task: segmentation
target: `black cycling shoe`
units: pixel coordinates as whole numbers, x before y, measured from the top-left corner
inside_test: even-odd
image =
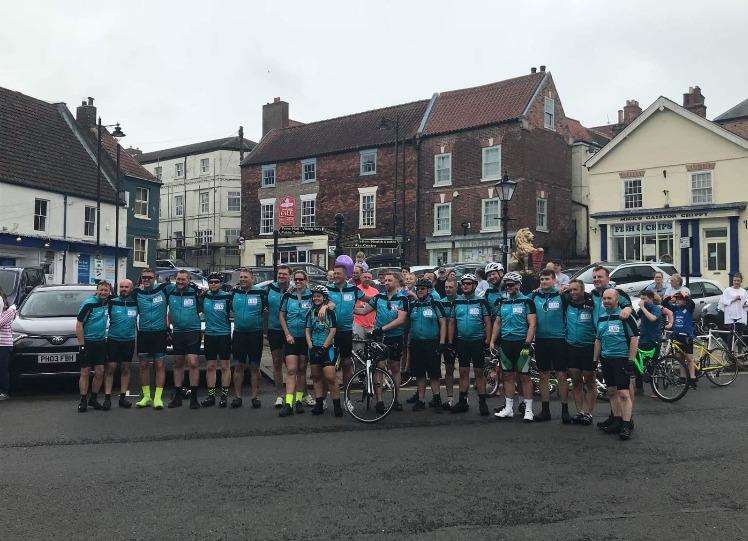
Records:
[[[515,416],[524,416],[525,411],[526,407],[524,400],[521,400],[519,404],[515,413]]]
[[[190,394],[189,408],[194,410],[196,409],[200,409],[200,405],[197,399],[197,395],[195,394]]]
[[[697,390],[697,379],[692,379],[690,382],[690,387],[689,385],[690,390]]]
[[[341,417],[343,416],[343,412],[341,404],[340,399],[335,399],[333,400],[334,412],[334,416],[337,417]]]
[[[575,416],[570,418],[570,423],[576,425],[581,425],[584,418],[584,414],[580,412],[578,412]]]
[[[227,396],[223,395],[222,395],[219,400],[219,405],[218,403],[219,408],[226,408],[227,406]]]
[[[279,417],[286,417],[294,415],[294,411],[292,407],[288,404],[284,404],[281,408],[279,412]]]
[[[633,423],[629,422],[623,422],[619,434],[620,439],[625,441],[630,439],[633,431]]]
[[[593,418],[591,414],[585,413],[583,416],[583,418],[580,423],[581,425],[588,426],[592,425],[593,421]]]
[[[413,395],[406,400],[406,403],[410,404],[414,404],[418,402],[419,400],[419,396],[417,390]]]
[[[403,411],[403,407],[401,403],[399,401],[395,400],[393,403],[392,408],[395,411]]]
[[[465,413],[465,412],[469,411],[469,406],[467,402],[468,401],[458,401],[451,409],[452,414],[453,413]]]
[[[95,410],[102,410],[103,408],[102,404],[98,402],[94,395],[90,395],[88,399],[88,407],[90,407]]]
[[[610,434],[617,434],[621,431],[623,426],[623,422],[620,418],[616,418],[613,423],[610,424],[604,431],[605,433]]]
[[[448,397],[448,400],[444,402],[441,403],[441,407],[443,410],[450,411],[453,406],[454,405],[449,402],[453,399],[450,397]]]
[[[177,408],[182,406],[182,398],[180,390],[175,390],[172,398],[170,402],[168,403],[167,407],[170,409]]]
[[[378,401],[375,406],[375,410],[380,414],[384,414],[386,410],[386,408],[383,401]]]
[[[252,407],[253,409],[257,409],[261,408],[261,402],[259,398],[253,398],[251,401]]]
[[[305,412],[303,404],[301,401],[297,401],[294,406],[294,412],[297,414],[302,414]]]
[[[613,424],[614,419],[612,415],[612,414],[604,421],[600,421],[597,423],[597,427],[601,430],[605,431],[611,424]]]
[[[561,419],[563,424],[570,424],[572,423],[572,419],[570,415],[567,406],[566,408],[562,406],[562,408]]]
[[[242,398],[240,397],[234,397],[231,402],[230,406],[232,409],[241,408],[242,406]]]
[[[206,408],[209,407],[214,407],[216,403],[215,395],[214,397],[210,395],[204,399],[201,403],[202,407]]]
[[[419,400],[417,401],[416,401],[412,408],[412,411],[416,412],[418,411],[422,411],[426,409],[426,406],[425,402]]]
[[[550,421],[552,418],[550,412],[546,410],[542,410],[539,414],[534,417],[534,422],[543,422]]]
[[[102,404],[102,409],[103,411],[107,411],[111,410],[111,398],[107,396],[105,396],[105,398]]]
[[[132,407],[132,405],[131,401],[127,398],[126,394],[122,393],[119,397],[118,404],[119,407],[128,409]]]
[[[324,411],[324,408],[322,400],[318,400],[311,410],[312,415],[322,415]]]
[[[86,412],[88,408],[87,402],[85,398],[81,398],[78,405],[78,412],[81,413]]]
[[[438,409],[442,407],[442,404],[440,395],[434,395],[428,405],[431,408],[436,408]]]
[[[489,414],[489,409],[487,404],[484,399],[483,401],[479,401],[479,412],[481,416],[488,416]]]

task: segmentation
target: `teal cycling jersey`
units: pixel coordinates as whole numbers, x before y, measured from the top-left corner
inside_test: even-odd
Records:
[[[305,328],[310,330],[312,345],[316,347],[322,347],[327,339],[331,329],[338,327],[335,311],[328,310],[323,321],[320,321],[318,307],[314,307],[313,309],[309,310],[306,317]]]
[[[594,304],[593,319],[596,325],[601,314],[605,310],[602,304],[602,295],[605,289],[612,289],[612,286],[609,285],[601,291],[595,288],[591,293]],[[627,307],[631,307],[631,300],[627,293],[620,289],[616,289],[619,294],[619,308],[622,309]]]
[[[446,317],[442,304],[429,296],[426,300],[416,300],[409,303],[408,313],[410,324],[410,338],[418,340],[440,340],[440,324]]]
[[[409,304],[409,299],[398,291],[390,297],[385,293],[381,293],[370,299],[368,304],[376,311],[375,322],[375,328],[381,329],[385,325],[389,324],[397,319],[399,311],[403,311],[407,313]],[[405,331],[403,325],[395,328],[384,331],[384,337],[398,337],[403,335]]]
[[[192,284],[188,284],[183,290],[175,287],[169,292],[168,298],[169,312],[173,330],[176,332],[201,331],[201,322],[200,313],[202,309],[202,303],[198,288]]]
[[[533,292],[530,297],[534,304],[537,322],[536,338],[543,339],[565,339],[565,310],[566,300],[555,287],[547,291],[542,290]]]
[[[657,319],[651,322],[643,313],[641,309],[637,312],[640,324],[640,343],[644,343],[648,345],[654,345],[658,344],[662,336],[663,324],[663,320],[662,307],[651,303],[647,303],[643,306]]]
[[[137,332],[138,310],[138,302],[134,296],[131,295],[127,297],[117,297],[110,299],[108,307],[109,313],[109,323],[108,338],[119,341],[131,341],[135,340]]]
[[[263,322],[263,312],[268,306],[268,295],[266,290],[262,289],[253,289],[245,290],[240,287],[237,287],[232,290],[232,309],[234,320],[234,330],[242,332],[254,332],[262,330]]]
[[[497,305],[496,302],[504,296],[504,292],[498,287],[490,286],[484,293],[484,297],[492,310],[492,316],[495,317],[496,315],[493,311]]]
[[[232,297],[231,293],[219,290],[216,293],[209,291],[203,295],[202,302],[203,315],[205,323],[205,335],[212,336],[221,336],[230,335],[231,329],[230,313],[232,308]]]
[[[620,308],[616,308],[611,311],[604,310],[601,314],[598,322],[596,326],[597,330],[597,338],[600,342],[600,356],[606,358],[628,358],[631,338],[638,335],[638,330],[634,318],[620,319]]]
[[[101,341],[105,340],[107,335],[108,313],[108,300],[102,300],[94,294],[86,299],[81,303],[77,319],[83,326],[84,339],[92,341]]]
[[[307,315],[312,307],[310,290],[306,289],[300,294],[295,290],[289,290],[283,296],[280,307],[280,312],[284,313],[288,330],[293,337],[302,337],[306,334],[304,333]]]
[[[364,293],[356,286],[347,283],[340,287],[334,283],[329,283],[327,286],[329,293],[329,300],[335,304],[335,312],[338,329],[344,331],[352,331],[354,309],[357,301],[365,297]]]
[[[497,301],[496,313],[500,320],[501,337],[505,340],[516,341],[521,341],[526,340],[529,327],[529,315],[535,314],[535,303],[528,297],[522,294],[518,294],[515,297],[505,296],[501,298]]]
[[[484,318],[491,315],[491,310],[485,298],[481,297],[458,295],[454,302],[453,317],[455,321],[455,338],[468,341],[485,340],[486,335],[485,330],[485,322]]]
[[[576,303],[569,297],[566,307],[566,342],[572,346],[581,347],[589,346],[593,345],[596,337],[596,329],[593,320],[593,314],[594,308],[591,294],[585,293],[584,298],[581,303]]]
[[[165,284],[163,283],[147,289],[143,288],[136,288],[133,292],[138,305],[138,325],[140,330],[150,332],[166,330],[166,319],[168,303],[168,291],[173,289],[173,284]]]
[[[290,289],[282,289],[277,281],[267,285],[268,324],[268,330],[282,330],[279,319],[279,314],[284,294]]]
[[[448,296],[443,296],[440,300],[443,310],[445,314],[445,317],[450,318],[454,318],[454,302],[457,297],[453,298]]]

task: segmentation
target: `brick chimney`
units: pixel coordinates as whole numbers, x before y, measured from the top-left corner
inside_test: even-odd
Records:
[[[126,152],[137,159],[139,156],[143,154],[142,150],[139,149],[139,148],[129,147],[124,151]]]
[[[94,104],[94,99],[88,96],[87,100],[84,100],[81,105],[76,108],[76,120],[83,128],[94,128],[97,124],[97,110]]]
[[[683,107],[696,114],[702,117],[706,118],[706,112],[705,99],[702,94],[699,85],[694,87],[689,87],[688,93],[683,93]]]
[[[262,119],[262,134],[263,136],[272,129],[279,129],[288,127],[289,123],[289,103],[281,100],[280,97],[275,97],[272,103],[263,104]]]
[[[632,122],[642,113],[642,109],[639,105],[637,100],[627,100],[625,105],[623,109],[623,124],[628,125]]]

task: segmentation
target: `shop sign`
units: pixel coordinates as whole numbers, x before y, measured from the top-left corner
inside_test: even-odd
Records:
[[[294,197],[287,195],[283,195],[279,204],[278,221],[278,226],[295,226],[295,221],[296,205]]]
[[[621,221],[648,221],[668,219],[676,220],[675,219],[697,218],[710,216],[708,211],[684,211],[682,212],[666,212],[658,214],[638,215],[631,215],[620,217]]]
[[[644,234],[669,233],[673,233],[673,222],[644,222],[646,223],[624,224],[612,224],[612,237],[622,236]]]

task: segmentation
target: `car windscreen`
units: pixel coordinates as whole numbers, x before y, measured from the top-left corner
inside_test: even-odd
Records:
[[[6,295],[9,294],[15,290],[17,276],[16,272],[5,270],[0,270],[0,288]]]
[[[670,276],[674,274],[678,274],[678,272],[675,266],[671,264],[658,264],[657,266],[664,272]]]
[[[20,310],[21,317],[33,317],[37,318],[50,317],[74,317],[78,314],[80,306],[84,299],[92,295],[95,291],[79,290],[38,290],[33,292],[27,297]]]

